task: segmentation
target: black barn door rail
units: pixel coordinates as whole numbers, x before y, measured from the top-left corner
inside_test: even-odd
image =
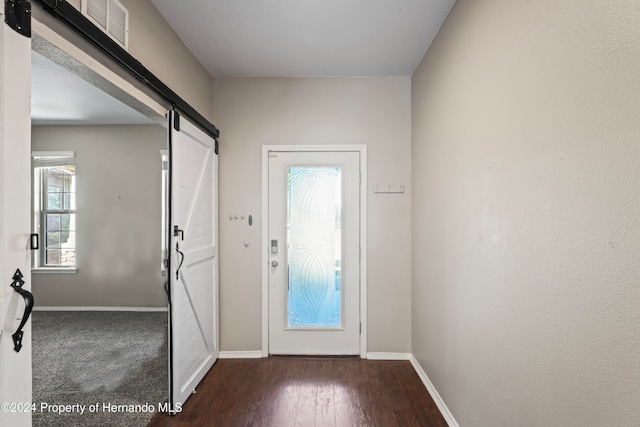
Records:
[[[95,25],[79,11],[64,0],[33,0],[47,11],[66,24],[85,39],[91,43],[135,77],[159,94],[173,107],[179,110],[193,121],[206,133],[215,139],[219,138],[219,130],[178,95],[147,69],[137,60]]]

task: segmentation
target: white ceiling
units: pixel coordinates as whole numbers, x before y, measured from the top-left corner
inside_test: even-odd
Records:
[[[193,0],[187,1],[165,0],[152,0],[152,2],[213,77],[239,76],[411,76],[456,0]]]
[[[213,77],[235,76],[411,76],[456,0],[193,0],[187,1],[151,0],[154,4]],[[149,124],[156,123],[130,107],[37,53],[32,52],[32,124],[37,125],[82,124],[87,125],[110,124]]]
[[[32,125],[61,125],[140,124],[155,124],[152,120],[84,80],[37,53],[32,51],[32,90],[31,103]]]

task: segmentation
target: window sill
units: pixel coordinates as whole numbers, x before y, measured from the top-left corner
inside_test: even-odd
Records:
[[[47,274],[51,273],[56,274],[76,274],[78,270],[77,268],[66,268],[44,267],[39,267],[37,268],[33,268],[32,267],[31,272],[35,274]]]

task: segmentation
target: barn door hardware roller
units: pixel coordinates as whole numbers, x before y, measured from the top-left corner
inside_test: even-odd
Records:
[[[33,295],[28,291],[22,288],[25,283],[23,279],[23,275],[19,269],[17,269],[12,279],[11,287],[13,287],[15,291],[23,297],[25,302],[25,308],[20,325],[17,330],[12,336],[14,343],[14,350],[18,353],[22,347],[23,329],[32,311],[34,303]]]
[[[31,38],[31,3],[27,0],[5,0],[5,22],[11,29],[28,38]]]

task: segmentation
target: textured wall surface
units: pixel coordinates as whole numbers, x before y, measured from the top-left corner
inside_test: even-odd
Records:
[[[410,352],[410,193],[410,78],[226,78],[214,80],[213,113],[222,132],[220,147],[220,253],[221,349],[225,351],[261,350],[261,229],[264,225],[261,216],[262,179],[261,170],[261,145],[280,144],[322,145],[335,144],[367,144],[368,153],[368,351]],[[405,195],[373,195],[376,186],[405,184]],[[228,221],[228,214],[252,214],[255,222],[251,228],[243,221]],[[250,243],[250,248],[244,249],[244,241]]]
[[[64,150],[75,151],[77,180],[77,274],[32,274],[35,301],[40,306],[104,306],[167,307],[167,299],[163,286],[168,277],[161,274],[161,150],[166,148],[166,130],[158,125],[130,125],[126,126],[38,126],[32,128],[32,149],[36,151]]]
[[[584,1],[458,0],[412,79],[413,261],[412,350],[457,420],[462,426],[640,426],[640,141],[640,2],[627,0],[610,2]]]

